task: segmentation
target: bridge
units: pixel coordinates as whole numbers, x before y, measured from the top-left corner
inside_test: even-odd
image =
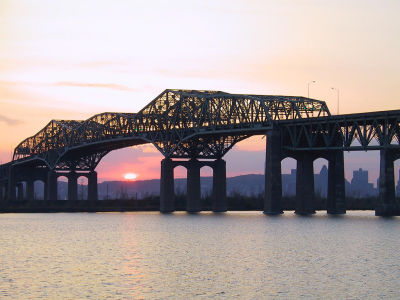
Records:
[[[68,200],[77,201],[77,177],[84,176],[88,178],[88,201],[98,202],[96,167],[105,155],[116,149],[151,143],[165,156],[161,163],[160,212],[174,212],[174,167],[181,166],[187,167],[187,212],[201,212],[200,185],[200,168],[207,165],[213,169],[213,212],[223,212],[227,210],[226,189],[226,163],[222,158],[236,143],[254,135],[266,135],[265,187],[264,214],[282,214],[281,200],[282,196],[281,161],[287,157],[297,159],[296,204],[295,212],[299,214],[315,214],[314,195],[313,161],[318,158],[328,159],[328,187],[327,214],[342,214],[346,212],[345,196],[344,151],[361,151],[380,150],[380,162],[379,200],[374,214],[381,216],[399,215],[400,211],[395,198],[394,161],[400,157],[400,110],[331,116],[326,102],[303,97],[232,94],[219,91],[175,90],[167,89],[137,113],[100,113],[86,120],[52,120],[36,134],[24,140],[15,148],[12,161],[0,166],[0,202],[11,203],[25,199],[32,201],[34,197],[34,180],[44,181],[46,201],[57,201],[57,177],[64,176],[68,178]]]

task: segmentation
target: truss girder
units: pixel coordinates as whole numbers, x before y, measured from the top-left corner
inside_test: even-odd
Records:
[[[342,149],[350,151],[357,150],[377,150],[391,148],[400,148],[400,110],[390,111],[334,116],[325,118],[291,121],[283,121],[279,123],[279,127],[282,133],[283,139],[283,148],[294,150]]]
[[[45,161],[49,166],[63,169],[75,165],[81,168],[92,168],[109,150],[103,148],[83,153],[79,159],[71,159],[68,154],[75,149],[95,144],[118,142],[122,139],[138,139],[144,142],[152,143],[167,157],[202,157],[206,158],[221,157],[236,143],[257,131],[261,132],[271,128],[275,122],[285,120],[295,120],[314,117],[329,116],[330,114],[325,102],[302,97],[232,94],[216,91],[166,90],[137,113],[104,113],[96,115],[84,121],[64,120],[53,120],[35,135],[26,139],[17,146],[14,152],[13,161],[20,161],[36,159]]]

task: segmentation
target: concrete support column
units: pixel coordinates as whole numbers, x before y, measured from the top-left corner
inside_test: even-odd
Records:
[[[78,198],[78,194],[77,175],[75,171],[71,171],[68,175],[67,177],[68,179],[68,200],[71,201],[76,201]]]
[[[44,182],[44,191],[43,200],[47,201],[48,199],[48,187],[47,178]]]
[[[169,213],[174,211],[174,177],[173,168],[174,170],[172,159],[166,158],[161,161],[160,196],[160,212],[165,213]]]
[[[51,201],[57,201],[57,174],[55,170],[49,170],[47,176],[47,181],[45,185],[45,189],[47,197],[46,196],[46,200]]]
[[[2,187],[2,201],[6,201],[7,199],[8,190],[7,189],[7,184],[4,184]]]
[[[9,194],[8,190],[9,191],[8,187],[8,183],[6,183],[4,187],[4,196],[3,200],[6,201],[8,200],[8,192]]]
[[[193,213],[201,211],[201,201],[200,178],[200,162],[196,159],[190,159],[187,165],[187,212]]]
[[[90,171],[88,175],[88,200],[91,201],[97,201],[98,199],[98,195],[97,176],[97,172],[94,171]]]
[[[27,184],[26,188],[27,194],[27,201],[33,201],[34,199],[34,180],[32,179],[28,179],[26,184]]]
[[[296,186],[296,204],[295,213],[303,215],[311,214],[315,214],[314,191],[314,182],[313,163],[313,159],[311,155],[307,153],[302,153],[298,155],[297,160]]]
[[[226,184],[226,162],[222,159],[217,159],[214,166],[213,173],[213,199],[212,208],[213,212],[226,212],[227,210]]]
[[[346,214],[345,193],[345,185],[344,162],[344,154],[342,150],[335,150],[337,151],[332,151],[329,155],[328,180],[328,186],[327,209],[327,214]]]
[[[269,215],[279,214],[283,213],[282,208],[281,199],[282,201],[282,188],[281,165],[281,140],[279,131],[267,131],[266,148],[265,175],[265,184],[264,207],[264,214],[271,214]]]
[[[392,151],[387,149],[383,149],[385,150],[380,150],[380,166],[379,189],[379,197],[378,202],[375,209],[375,216],[388,216],[399,215],[400,211],[398,211],[395,200],[395,192],[394,169],[394,157]]]
[[[2,201],[4,202],[7,198],[7,188],[6,184],[2,184],[0,188],[1,197],[0,195],[1,202]]]
[[[17,185],[18,197],[18,201],[23,201],[24,199],[24,189],[22,181],[21,183],[20,181]]]
[[[7,195],[8,201],[12,201],[11,202],[16,200],[16,178],[15,169],[11,167],[10,166],[9,173],[8,182],[8,186],[7,191],[8,191]]]
[[[7,198],[7,187],[4,183],[4,185],[2,185],[1,190],[1,201],[5,201]]]

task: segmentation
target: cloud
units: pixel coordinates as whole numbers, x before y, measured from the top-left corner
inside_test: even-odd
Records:
[[[16,125],[22,124],[23,122],[23,121],[16,119],[9,118],[3,115],[0,115],[0,122],[6,123],[6,124],[11,126]]]
[[[43,87],[49,86],[72,87],[78,87],[99,88],[103,88],[117,90],[127,91],[131,91],[134,90],[130,88],[122,85],[110,83],[93,83],[77,82],[61,81],[63,82],[49,83],[30,82],[24,81],[0,81],[0,85],[11,86],[45,86]]]
[[[149,143],[150,144],[145,144],[137,146],[133,146],[131,147],[136,147],[141,150],[143,154],[151,154],[145,156],[158,156],[160,153],[158,149],[153,145]],[[150,155],[153,154],[155,155]]]
[[[57,86],[61,86],[80,87],[99,88],[104,88],[116,90],[131,91],[132,91],[132,89],[122,85],[114,84],[91,83],[90,83],[70,82],[58,82],[53,85]]]
[[[0,100],[1,112],[6,119],[10,119],[8,116],[12,114],[23,117],[32,113],[41,114],[52,119],[52,112],[74,113],[82,111],[82,106],[73,106],[68,101],[57,99],[57,95],[50,96],[29,88],[34,85],[23,82],[8,82],[0,81]],[[1,121],[6,122],[3,118]]]
[[[0,85],[11,86],[30,85],[35,85],[34,83],[23,81],[0,81]]]

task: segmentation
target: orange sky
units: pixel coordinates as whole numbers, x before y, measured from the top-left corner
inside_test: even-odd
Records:
[[[236,93],[307,95],[307,83],[316,80],[310,87],[310,97],[325,100],[333,113],[337,112],[336,93],[329,88],[333,86],[340,90],[340,113],[393,109],[399,109],[400,89],[400,22],[398,15],[400,4],[399,0],[327,1],[323,0],[239,1],[170,1],[40,0],[1,0],[0,8],[0,162],[10,161],[12,149],[22,140],[38,131],[51,119],[85,119],[96,113],[107,111],[136,112],[166,88],[213,89]],[[148,146],[142,148],[122,150],[109,154],[99,166],[99,178],[121,180],[123,172],[136,172],[140,179],[158,178],[160,155]],[[238,145],[232,154],[228,154],[228,175],[262,171],[265,141],[258,137]],[[241,166],[239,157],[257,157],[258,163]],[[366,160],[359,163],[366,167]],[[346,169],[346,177],[351,172]]]

